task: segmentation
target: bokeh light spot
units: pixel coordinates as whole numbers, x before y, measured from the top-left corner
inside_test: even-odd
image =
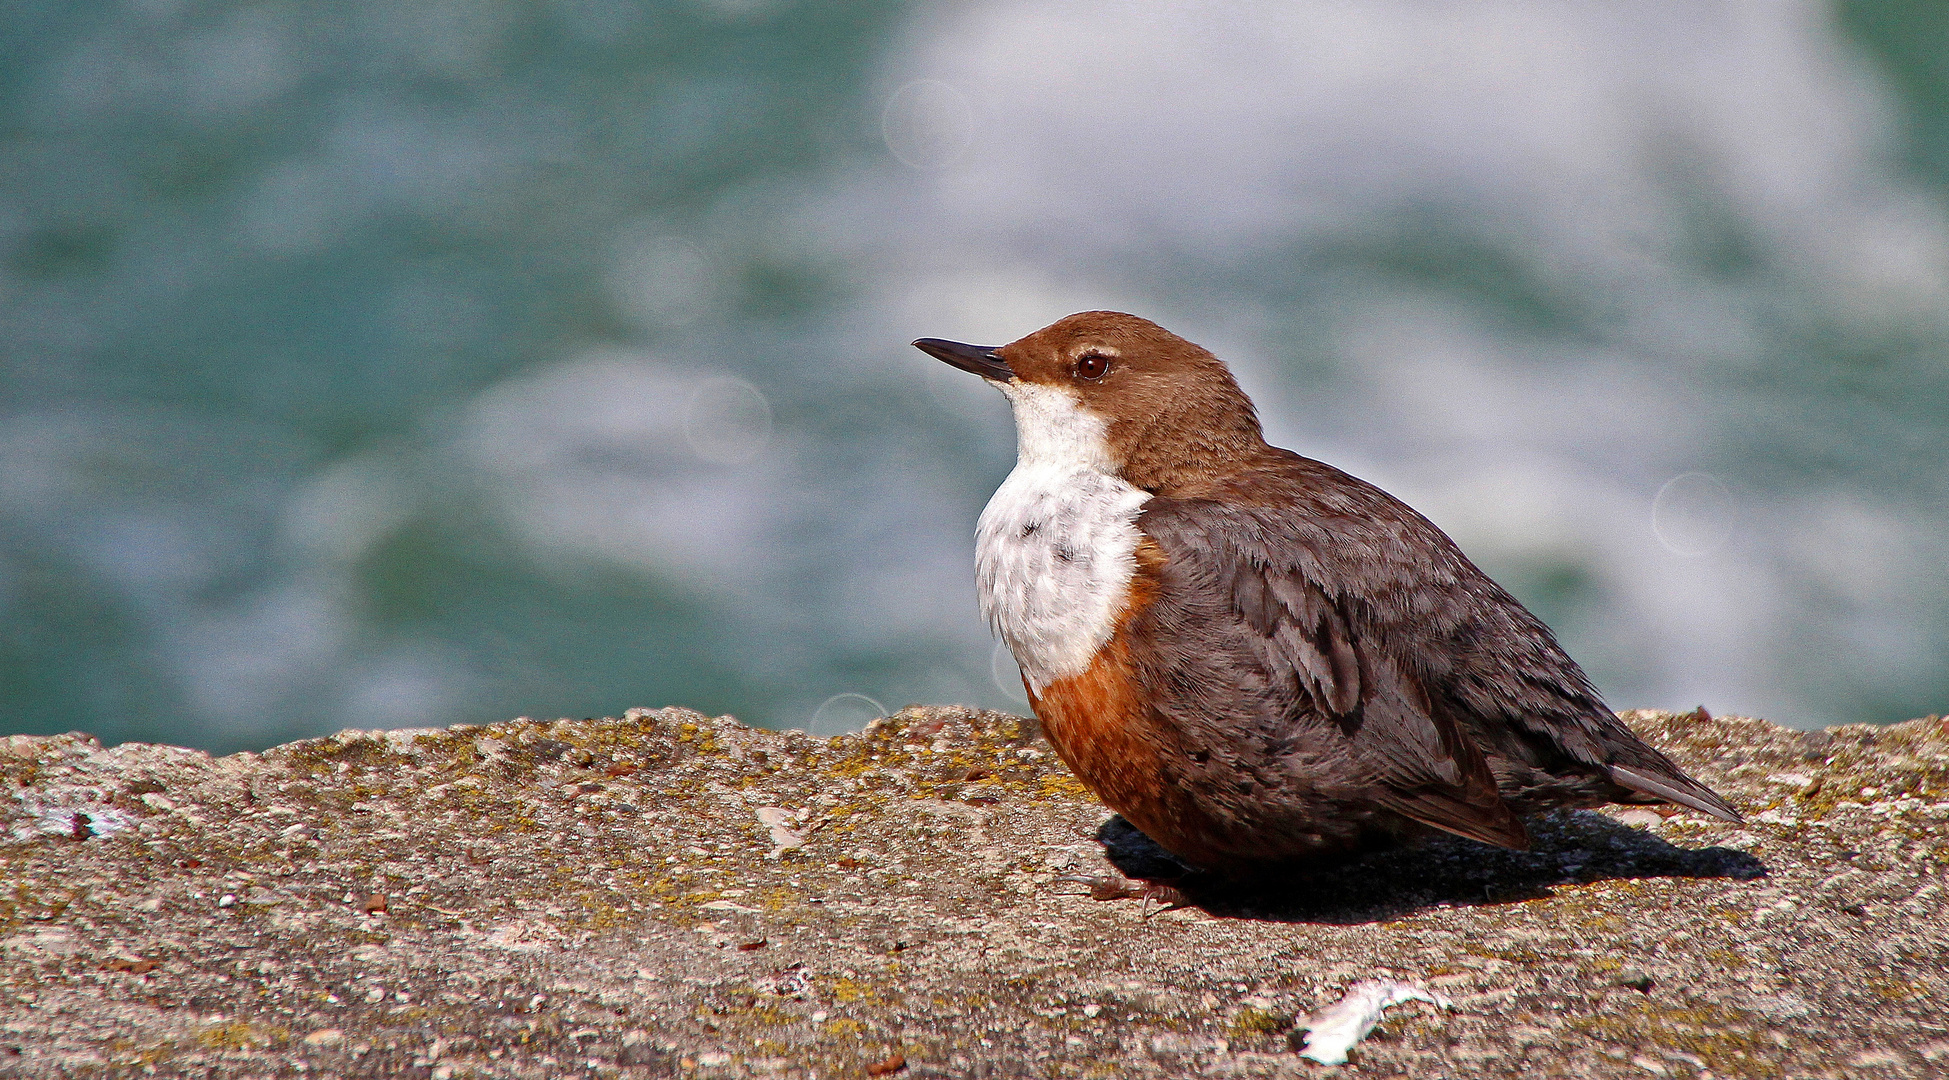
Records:
[[[808,733],[819,736],[828,736],[861,730],[867,723],[887,715],[887,709],[874,699],[864,694],[848,692],[834,695],[824,701],[812,715],[807,726]]]
[[[974,136],[974,110],[966,94],[952,85],[938,80],[922,79],[905,83],[889,97],[882,114],[882,134],[889,151],[904,164],[920,170],[938,170],[953,164],[969,148]]]
[[[750,462],[760,456],[768,446],[772,432],[772,411],[765,395],[747,382],[731,377],[712,377],[701,381],[692,393],[684,414],[684,432],[687,443],[699,458],[711,463],[732,465]]]
[[[1027,698],[1019,667],[1004,641],[997,641],[991,656],[991,678],[995,686],[1007,696],[1010,702],[1027,705]]]
[[[1734,508],[1730,489],[1716,477],[1704,472],[1687,472],[1666,481],[1653,500],[1652,527],[1660,543],[1675,554],[1690,557],[1704,556],[1723,546],[1731,534],[1734,522]]]

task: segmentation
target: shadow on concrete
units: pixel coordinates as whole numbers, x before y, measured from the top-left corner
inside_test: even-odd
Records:
[[[1688,849],[1674,846],[1652,832],[1626,826],[1598,812],[1561,811],[1528,819],[1533,848],[1519,853],[1442,833],[1410,846],[1333,859],[1310,861],[1243,884],[1185,872],[1184,866],[1120,816],[1113,816],[1096,833],[1111,864],[1128,877],[1173,886],[1189,904],[1221,917],[1342,924],[1390,921],[1431,907],[1495,905],[1549,897],[1554,886],[1652,877],[1755,879],[1768,873],[1763,862],[1750,853],[1723,847]]]

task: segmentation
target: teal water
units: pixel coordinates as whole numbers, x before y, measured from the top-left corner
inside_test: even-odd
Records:
[[[337,729],[602,713],[675,702],[774,726],[836,731],[913,700],[1023,706],[972,601],[971,525],[1013,449],[1001,399],[905,346],[922,334],[1001,343],[1084,307],[1149,315],[1232,359],[1280,442],[1380,482],[1425,511],[1554,626],[1616,704],[1748,711],[1799,726],[1941,713],[1949,685],[1949,19],[1936,4],[1586,6],[1358,4],[810,4],[783,0],[147,3],[19,5],[0,15],[0,733],[67,731],[234,750]]]

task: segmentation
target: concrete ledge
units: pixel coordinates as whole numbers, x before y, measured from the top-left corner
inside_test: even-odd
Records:
[[[1627,720],[1749,814],[1747,827],[1637,811],[1565,813],[1536,823],[1537,850],[1517,855],[1455,840],[1314,869],[1292,881],[1162,914],[1136,901],[1093,902],[1072,878],[1105,873],[1105,812],[1055,760],[1029,720],[955,708],[917,707],[835,740],[758,730],[680,709],[633,710],[625,718],[341,735],[223,758],[158,745],[103,748],[84,735],[0,739],[0,1076],[501,1077],[623,1076],[1323,1076],[1294,1052],[1295,1024],[1365,977],[1411,980],[1454,999],[1454,1010],[1398,1006],[1339,1072],[1361,1076],[1913,1076],[1949,1072],[1949,891],[1949,721],[1796,733],[1757,720],[1635,712]],[[1139,856],[1112,826],[1118,858]]]

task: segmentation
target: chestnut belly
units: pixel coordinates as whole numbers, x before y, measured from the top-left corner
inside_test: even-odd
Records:
[[[1166,729],[1142,703],[1124,635],[1117,634],[1081,674],[1049,683],[1039,693],[1030,688],[1030,700],[1052,746],[1079,778],[1109,807],[1182,861],[1202,869],[1236,875],[1250,875],[1279,864],[1383,844],[1424,831],[1410,820],[1346,796],[1312,789],[1294,776],[1272,785],[1249,779],[1228,747],[1189,749],[1177,733]]]

